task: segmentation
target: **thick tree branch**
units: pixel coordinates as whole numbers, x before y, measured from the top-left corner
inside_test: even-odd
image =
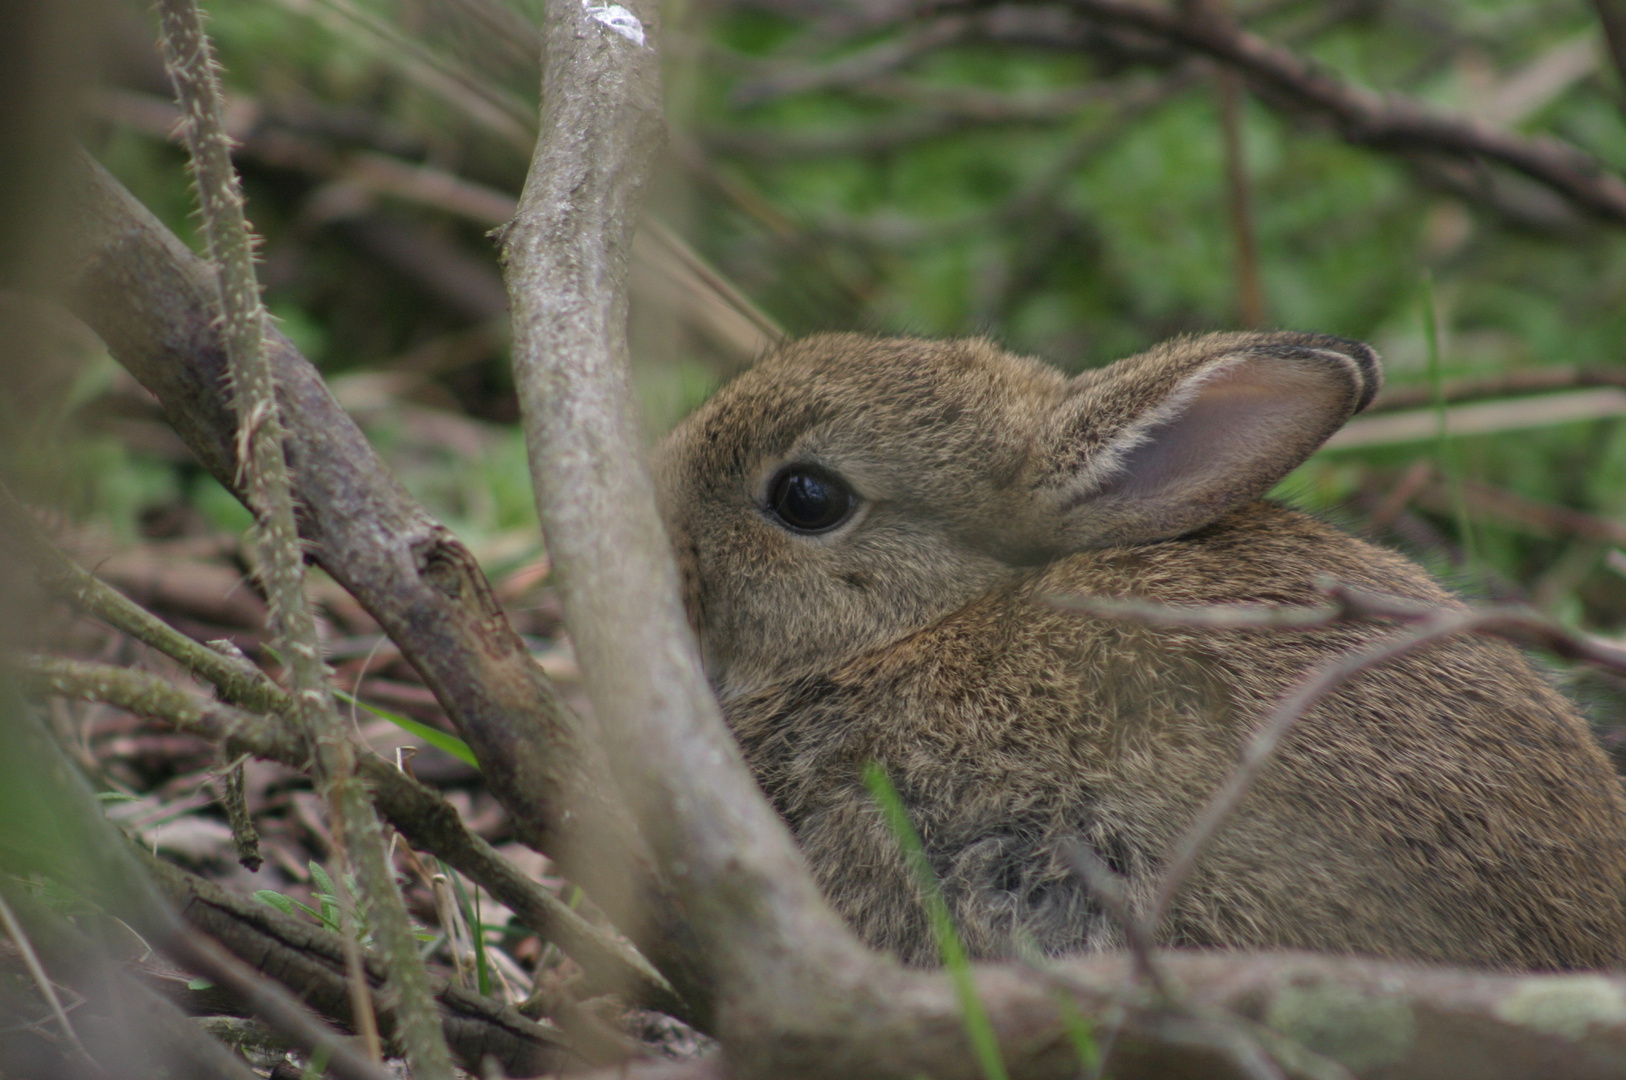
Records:
[[[471,554],[402,489],[305,359],[274,328],[268,340],[296,486],[300,529],[308,554],[358,599],[420,672],[481,762],[483,774],[527,842],[548,853],[621,925],[632,927],[637,912],[647,921],[647,934],[634,939],[704,1020],[706,993],[690,974],[690,936],[681,925],[635,829],[619,802],[591,728],[568,710],[503,615]],[[173,425],[204,466],[230,490],[237,490],[233,424],[223,397],[224,358],[211,311],[212,284],[202,263],[96,163],[83,156],[69,177],[79,218],[69,306],[107,342],[110,352],[161,401]],[[596,847],[579,842],[582,821],[596,821]],[[637,868],[632,877],[606,872],[617,862]]]

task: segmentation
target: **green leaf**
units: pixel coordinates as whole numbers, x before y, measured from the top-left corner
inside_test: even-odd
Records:
[[[332,878],[320,864],[314,861],[309,861],[308,867],[319,891],[331,895],[337,896],[337,890]]]
[[[260,889],[253,892],[254,897],[286,914],[292,915],[295,913],[296,901],[280,893],[267,889]]]
[[[474,895],[472,901],[460,875],[452,871],[445,871],[449,877],[454,887],[465,922],[470,929],[472,947],[475,954],[478,993],[486,997],[491,994],[490,975],[484,937],[484,927],[481,921],[480,905],[478,891]]]
[[[368,703],[344,691],[335,689],[334,694],[346,703],[358,706],[383,719],[387,720],[408,733],[478,769],[478,763],[468,744],[459,738],[412,719]]]
[[[315,860],[307,864],[318,889],[313,893],[321,903],[320,920],[335,931],[342,931],[341,912],[337,902],[338,892],[330,875]]]

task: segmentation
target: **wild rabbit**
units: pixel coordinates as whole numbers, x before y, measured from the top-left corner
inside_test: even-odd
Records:
[[[1187,337],[1074,378],[986,343],[821,335],[785,346],[730,383],[672,433],[657,451],[657,485],[708,672],[756,777],[796,835],[830,900],[868,941],[918,965],[938,959],[915,884],[860,775],[870,759],[890,772],[920,833],[970,953],[985,958],[1032,946],[1053,953],[1116,947],[1119,933],[1064,864],[1063,846],[1083,841],[1126,878],[1132,900],[1146,903],[1170,848],[1236,763],[1244,738],[1312,666],[1393,629],[1349,624],[1301,634],[1157,628],[1060,612],[1045,598],[1067,592],[1185,604],[1318,602],[1317,578],[1443,605],[1457,603],[1417,565],[1261,497],[1372,398],[1381,377],[1374,352],[1357,342],[1291,332]],[[1162,926],[1169,946],[1294,948],[1519,969],[1606,967],[1626,960],[1626,808],[1615,773],[1573,708],[1511,647],[1461,638],[1362,674],[1311,712],[1205,855]]]

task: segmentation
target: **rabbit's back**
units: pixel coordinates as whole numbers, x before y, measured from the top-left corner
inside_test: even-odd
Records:
[[[1357,623],[1304,632],[1156,628],[1059,612],[1044,599],[1056,593],[1132,596],[1173,604],[1315,603],[1321,575],[1363,589],[1445,604],[1451,599],[1412,563],[1290,510],[1257,502],[1186,538],[1078,554],[1019,573],[936,623],[833,668],[723,703],[755,773],[795,832],[832,901],[869,940],[919,964],[937,959],[914,884],[860,777],[866,760],[884,765],[910,809],[972,953],[986,957],[1011,951],[1024,937],[1050,953],[1116,946],[1117,932],[1063,863],[1062,846],[1083,841],[1128,879],[1134,899],[1149,899],[1167,852],[1234,767],[1246,735],[1316,664],[1394,630]],[[1473,638],[1445,642],[1360,675],[1305,716],[1235,818],[1217,837],[1169,914],[1162,938],[1172,946],[1289,947],[1497,967],[1543,969],[1618,965],[1626,959],[1626,811],[1615,774],[1578,715],[1512,647]]]

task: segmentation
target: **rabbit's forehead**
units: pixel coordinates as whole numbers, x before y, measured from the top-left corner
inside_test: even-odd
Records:
[[[917,342],[910,339],[860,339],[831,335],[835,342],[799,343],[752,369],[718,393],[694,418],[687,449],[697,453],[690,466],[708,472],[752,473],[772,461],[803,453],[822,459],[851,455],[881,463],[895,459],[919,465],[964,465],[967,454],[1006,457],[1023,452],[1037,426],[1034,419],[1054,405],[1064,380],[1055,370],[1009,356],[982,342]]]

